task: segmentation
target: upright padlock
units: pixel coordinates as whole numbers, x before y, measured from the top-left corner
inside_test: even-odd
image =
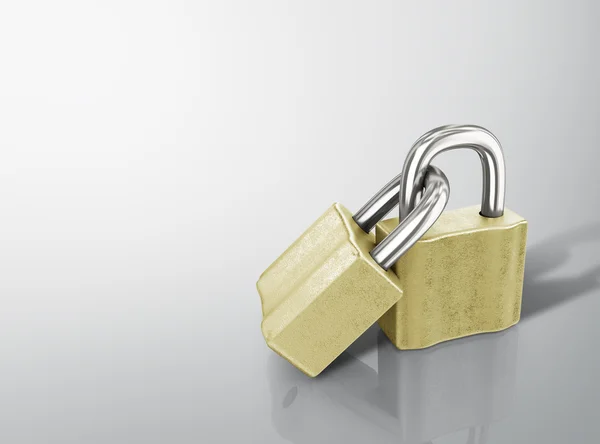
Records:
[[[400,175],[389,183],[354,216],[340,204],[334,204],[262,274],[257,284],[262,304],[263,318],[261,328],[268,346],[309,376],[316,376],[324,369],[401,298],[400,282],[394,273],[379,265],[381,261],[390,262],[389,258],[381,256],[376,260],[369,254],[375,245],[375,238],[368,233],[382,217],[398,203]],[[449,190],[447,179],[440,170],[430,167],[423,179],[424,188],[422,198],[410,215],[390,233],[388,242],[395,247],[393,252],[405,251],[416,242],[441,214],[448,200]]]
[[[411,149],[404,165],[400,187],[400,221],[406,218],[418,199],[425,172],[435,156],[444,151],[457,148],[471,148],[479,154],[483,168],[483,191],[481,208],[471,207],[443,213],[433,226],[392,268],[399,278],[405,296],[379,320],[379,325],[390,340],[400,349],[419,349],[444,341],[475,334],[503,330],[517,323],[520,318],[527,230],[527,220],[504,207],[505,179],[505,168],[503,152],[500,144],[493,134],[481,127],[452,125],[435,129],[418,139]],[[393,258],[389,253],[395,247],[383,238],[398,225],[398,218],[379,222],[376,231],[377,247],[372,256],[379,257],[376,253]]]

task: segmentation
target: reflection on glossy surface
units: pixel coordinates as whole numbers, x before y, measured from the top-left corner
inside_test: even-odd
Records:
[[[379,332],[374,340],[377,354],[377,370],[345,352],[332,367],[315,380],[309,379],[275,355],[270,358],[268,375],[271,392],[273,425],[281,436],[295,443],[343,442],[364,440],[368,442],[421,443],[461,430],[466,430],[466,443],[485,443],[489,425],[509,415],[514,397],[518,342],[518,326],[503,332],[475,336],[444,343],[429,349],[414,351],[399,351]]]

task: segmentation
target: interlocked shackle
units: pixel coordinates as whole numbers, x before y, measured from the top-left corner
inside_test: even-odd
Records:
[[[444,173],[437,167],[431,165],[426,168],[424,176],[424,187],[422,197],[415,207],[384,240],[375,247],[370,253],[373,258],[383,269],[387,270],[409,249],[423,236],[436,221],[442,213],[448,201],[450,190],[448,180]],[[398,203],[398,194],[402,175],[398,175],[386,185],[353,216],[354,221],[367,233]]]
[[[494,218],[502,216],[504,212],[505,190],[505,165],[503,152],[500,143],[494,135],[486,129],[475,125],[447,125],[432,130],[426,133],[415,142],[406,158],[400,179],[399,202],[400,221],[408,217],[415,206],[419,194],[423,189],[426,174],[433,158],[444,151],[460,148],[470,148],[477,152],[482,162],[483,174],[483,184],[481,210],[480,214],[485,217]]]

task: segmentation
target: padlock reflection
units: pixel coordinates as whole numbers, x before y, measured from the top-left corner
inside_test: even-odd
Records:
[[[378,379],[375,371],[360,361],[345,353],[333,364],[334,370],[323,373],[319,379],[310,379],[285,363],[279,356],[271,355],[269,361],[269,381],[272,403],[272,424],[280,436],[294,443],[319,444],[344,444],[355,442],[398,443],[397,434],[391,417],[382,412],[376,401],[372,404],[369,400],[370,396],[377,396]],[[383,427],[378,422],[380,418],[391,423]]]
[[[379,338],[379,398],[385,410],[399,420],[403,441],[413,443],[430,440],[457,430],[487,425],[508,416],[515,396],[516,368],[518,345],[518,329],[513,329],[489,335],[479,335],[441,344],[428,350],[398,351],[382,334]]]
[[[288,366],[278,357],[271,358],[269,377],[272,399],[272,417],[275,428],[281,436],[295,443],[339,443],[363,439],[367,442],[390,443],[421,443],[454,433],[461,433],[472,442],[484,442],[489,425],[509,415],[514,400],[518,344],[518,328],[502,332],[459,339],[421,351],[399,351],[380,333],[377,338],[377,371],[345,352],[333,371],[327,372],[318,380],[311,380]]]

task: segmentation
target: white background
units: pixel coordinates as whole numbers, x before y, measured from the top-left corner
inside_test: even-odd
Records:
[[[592,1],[417,2],[299,1],[54,1],[0,2],[0,440],[13,443],[46,443],[351,442],[467,442],[469,427],[484,427],[475,412],[488,411],[487,443],[597,442],[600,392],[598,354],[600,295],[598,150],[600,127],[599,5]],[[378,188],[399,172],[411,143],[425,131],[445,123],[472,123],[488,127],[502,141],[507,161],[507,205],[529,220],[529,246],[522,322],[508,334],[454,342],[421,355],[391,353],[374,328],[349,354],[360,358],[309,381],[267,349],[260,332],[261,310],[255,283],[262,271],[335,200],[356,211]],[[482,378],[457,394],[455,380],[442,378],[441,399],[425,399],[419,389],[399,397],[406,407],[396,410],[380,395],[388,386],[380,365],[386,356],[427,375],[428,368],[471,369]],[[480,202],[481,168],[473,152],[454,152],[435,160],[451,179],[451,209]],[[414,380],[400,371],[392,386],[428,386],[435,377]],[[477,400],[465,393],[494,387],[500,388]],[[495,360],[513,379],[499,378]],[[355,369],[361,376],[348,376],[343,368]],[[462,412],[461,421],[454,421],[451,411]]]

